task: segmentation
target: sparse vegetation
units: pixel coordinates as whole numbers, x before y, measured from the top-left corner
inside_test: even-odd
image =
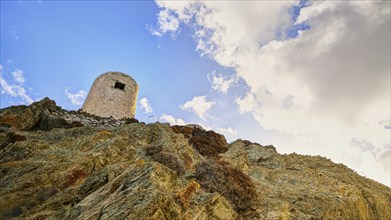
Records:
[[[183,164],[181,160],[175,155],[171,153],[163,151],[163,147],[161,145],[155,146],[146,146],[145,151],[147,156],[151,156],[151,158],[155,161],[160,163],[175,171],[178,175],[182,175],[185,173],[185,169]]]
[[[171,129],[176,133],[180,133],[184,135],[184,136],[186,136],[184,137],[189,139],[191,137],[193,130],[194,129],[186,126],[174,125],[175,126],[171,126]]]
[[[84,126],[81,122],[77,121],[74,121],[69,124],[69,125],[71,128],[78,127],[84,127]]]
[[[125,120],[125,124],[139,123],[139,121],[137,119],[133,118],[128,118]]]
[[[182,175],[185,173],[185,169],[182,163],[177,156],[171,153],[161,151],[161,152],[158,153],[153,155],[152,158],[153,160],[162,164],[175,171],[176,171],[177,175]]]
[[[228,163],[214,159],[210,159],[196,165],[195,177],[196,179],[204,189],[212,193],[216,192],[227,198],[234,206],[237,212],[240,213],[251,211],[251,207],[256,203],[257,197],[257,193],[254,184],[250,178],[241,171],[232,167]]]
[[[161,145],[156,146],[154,145],[149,145],[151,146],[147,146],[145,149],[146,155],[151,156],[158,153],[162,151],[163,149]]]
[[[182,133],[185,137],[189,139],[189,143],[201,154],[204,156],[216,157],[218,154],[226,152],[228,149],[228,144],[224,136],[213,131],[206,131],[202,129],[198,128],[192,128],[184,126],[172,126],[172,130],[177,133]]]

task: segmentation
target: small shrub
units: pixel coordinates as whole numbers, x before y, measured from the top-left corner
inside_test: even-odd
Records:
[[[125,124],[139,123],[139,121],[137,119],[133,118],[128,118],[125,120]]]
[[[228,149],[228,144],[224,136],[213,131],[206,131],[198,128],[194,128],[196,129],[193,129],[192,137],[189,141],[197,151],[201,154],[205,156],[216,156],[220,153],[225,153]]]
[[[163,148],[161,145],[156,146],[152,145],[148,146],[145,149],[146,155],[151,156],[160,152],[164,149]]]
[[[193,130],[193,128],[185,126],[175,125],[170,127],[172,128],[171,129],[176,133],[180,133],[184,135],[186,139],[187,138],[190,138],[192,134]]]
[[[172,130],[176,133],[182,133],[187,139],[188,137],[189,142],[195,150],[204,156],[210,156],[214,157],[221,153],[225,153],[228,149],[228,144],[224,136],[213,131],[206,131],[202,129],[197,127],[179,126],[171,126]]]
[[[274,151],[275,152],[277,152],[275,147],[272,145],[267,145],[263,147],[267,148],[265,149],[270,149]]]
[[[252,145],[262,146],[262,145],[256,142],[252,142],[248,140],[244,140],[238,139],[240,140],[244,143],[245,147]]]
[[[252,210],[252,206],[256,204],[257,200],[257,194],[255,186],[251,179],[241,171],[232,167],[228,163],[215,159],[211,159],[204,162],[202,162],[196,165],[195,177],[202,187],[206,189],[207,191],[212,193],[216,192],[220,194],[229,200],[234,205],[235,209],[238,213],[244,213]]]
[[[177,175],[182,175],[185,173],[185,169],[183,165],[179,159],[178,158],[178,157],[171,153],[161,151],[161,152],[152,155],[152,159],[155,161],[160,163],[175,171],[176,171]]]
[[[69,125],[70,128],[79,127],[84,127],[84,124],[80,123],[82,122],[76,121],[72,121]]]
[[[163,151],[163,147],[160,145],[156,146],[152,145],[146,147],[145,150],[147,156],[151,156],[151,158],[155,161],[160,163],[175,171],[179,175],[185,174],[185,170],[184,166],[177,156],[171,153]]]

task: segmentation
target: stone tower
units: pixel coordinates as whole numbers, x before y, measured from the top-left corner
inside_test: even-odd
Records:
[[[109,117],[111,116],[116,119],[127,118],[134,118],[135,113],[136,109],[136,104],[138,92],[138,86],[135,80],[130,76],[120,72],[107,72],[97,77],[93,83],[91,87],[87,97],[83,105],[82,110],[91,114],[96,115],[102,117]]]

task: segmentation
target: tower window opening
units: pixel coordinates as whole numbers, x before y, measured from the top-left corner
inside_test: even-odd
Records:
[[[122,90],[124,90],[125,86],[126,85],[120,82],[115,82],[114,88]]]

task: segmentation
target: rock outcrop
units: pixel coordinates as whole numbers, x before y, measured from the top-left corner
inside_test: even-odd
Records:
[[[244,140],[238,140],[228,145],[223,135],[210,131],[206,131],[197,126],[172,126],[163,123],[145,124],[133,119],[115,120],[111,118],[100,118],[78,111],[67,111],[56,106],[54,101],[46,98],[29,106],[15,106],[0,110],[0,219],[269,219],[391,219],[391,189],[374,181],[361,176],[345,166],[319,156],[305,156],[296,154],[280,155],[273,146],[264,146]]]

